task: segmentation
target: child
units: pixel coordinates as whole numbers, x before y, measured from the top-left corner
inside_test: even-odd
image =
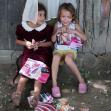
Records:
[[[50,26],[46,24],[45,20],[47,12],[46,13],[46,9],[42,4],[38,3],[37,2],[38,8],[38,15],[35,19],[37,18],[37,21],[35,25],[29,18],[29,21],[22,21],[22,23],[17,26],[16,33],[17,37],[16,42],[18,45],[24,46],[24,48],[22,56],[22,61],[21,66],[25,66],[24,65],[29,58],[33,60],[39,61],[44,64],[49,68],[51,67],[52,50],[51,46],[52,44],[51,39],[51,35],[53,31],[51,26],[50,28]],[[12,94],[12,100],[15,105],[18,106],[20,103],[21,96],[24,89],[25,85],[29,78],[21,74],[20,77],[16,91]],[[33,107],[36,105],[38,100],[37,100],[41,90],[42,83],[35,78],[34,89],[34,91],[32,99],[30,103]],[[30,1],[29,2],[34,2],[32,1],[28,0]],[[35,6],[36,5],[32,3],[34,6]],[[26,5],[29,6],[30,4]],[[33,7],[33,6],[31,7],[32,9]],[[31,12],[31,11],[32,10],[28,11]],[[26,2],[28,3],[28,1]],[[43,68],[42,70],[44,70]]]
[[[87,87],[86,83],[85,83],[84,79],[81,75],[76,64],[75,65],[74,61],[76,58],[77,54],[77,50],[81,45],[82,47],[82,41],[86,41],[86,37],[82,30],[77,22],[75,12],[75,10],[72,4],[70,3],[64,3],[60,5],[58,12],[58,22],[56,23],[54,32],[52,38],[52,42],[55,43],[55,47],[53,55],[52,68],[52,81],[53,85],[52,90],[52,95],[55,97],[61,97],[60,89],[57,84],[57,75],[59,66],[61,59],[64,59],[65,62],[71,70],[76,76],[79,81],[79,93],[86,93]]]

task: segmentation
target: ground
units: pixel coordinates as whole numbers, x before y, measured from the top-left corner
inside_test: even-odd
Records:
[[[62,75],[66,73],[70,73],[71,72],[67,72],[67,68],[60,68],[60,72],[58,73],[62,73],[60,75],[59,85],[60,84],[62,90],[62,94],[64,98],[67,98],[70,104],[70,105],[75,107],[75,111],[79,111],[79,108],[82,107],[87,107],[91,110],[89,111],[111,111],[111,60],[111,56],[107,55],[105,55],[97,57],[98,62],[94,65],[94,63],[92,68],[90,62],[88,66],[88,63],[84,65],[85,67],[83,68],[82,66],[81,71],[82,75],[86,78],[88,85],[88,90],[87,94],[78,94],[77,89],[77,83],[76,79],[71,76],[73,75],[66,74],[66,76],[64,76],[64,80],[62,80],[63,76]],[[0,64],[0,111],[34,111],[31,109],[29,109],[27,102],[26,95],[28,95],[27,90],[24,92],[25,96],[23,94],[23,100],[22,98],[21,103],[20,107],[17,108],[13,107],[10,96],[15,89],[16,87],[16,85],[12,85],[11,81],[13,77],[14,73],[15,75],[16,65],[14,64]],[[49,84],[44,87],[48,87],[50,91],[50,81]],[[43,88],[44,90],[48,88]],[[65,65],[64,67],[66,67]],[[27,85],[26,87],[28,87]]]

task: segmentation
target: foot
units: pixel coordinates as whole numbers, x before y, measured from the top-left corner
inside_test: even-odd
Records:
[[[87,92],[87,85],[84,83],[79,83],[78,93],[79,92],[81,94],[83,94]]]
[[[80,111],[89,111],[89,108],[80,108]]]
[[[13,103],[15,106],[19,106],[21,98],[21,94],[16,92],[13,93],[11,98]]]
[[[30,108],[35,108],[33,107],[37,106],[38,102],[38,98],[33,96],[29,96],[31,97],[28,97],[28,101]]]
[[[56,86],[52,88],[52,93],[53,97],[59,98],[60,96],[61,98],[60,88],[57,86]]]

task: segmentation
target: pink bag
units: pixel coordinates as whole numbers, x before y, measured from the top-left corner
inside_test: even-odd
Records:
[[[77,49],[81,47],[83,45],[80,39],[81,38],[75,37],[71,39],[70,47],[73,49]]]
[[[42,83],[46,83],[48,79],[49,75],[49,71],[46,65],[46,64],[43,63],[43,62],[35,60],[28,58],[26,62],[19,72],[21,74],[31,79],[34,79],[40,81]]]
[[[41,75],[38,79],[38,81],[42,83],[46,83],[49,77],[49,69],[46,67],[42,67],[41,70]]]

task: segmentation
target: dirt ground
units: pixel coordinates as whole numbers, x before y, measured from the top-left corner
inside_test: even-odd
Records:
[[[82,107],[87,107],[91,110],[89,111],[111,111],[111,57],[105,55],[103,56],[98,57],[99,62],[93,67],[89,67],[90,65],[90,63],[88,67],[81,68],[81,72],[86,79],[88,84],[88,93],[86,94],[78,94],[77,89],[77,81],[71,76],[73,75],[68,76],[64,76],[64,80],[59,80],[60,81],[59,83],[62,90],[62,97],[67,98],[69,101],[70,105],[75,107],[75,111],[79,111],[79,108]],[[22,98],[20,107],[17,108],[13,107],[13,105],[11,101],[11,97],[10,96],[15,89],[16,87],[16,85],[12,85],[10,81],[12,80],[14,73],[15,75],[16,65],[14,64],[0,64],[0,111],[33,111],[33,109],[29,109],[27,101],[27,99],[26,99],[29,93],[30,92],[26,90]],[[68,73],[64,68],[61,68],[59,73],[61,73],[60,75],[60,79],[62,79],[63,76],[62,75],[67,72]],[[51,83],[49,81],[48,85],[44,86],[43,88],[44,90],[49,91],[51,87]],[[26,87],[28,87],[27,85]],[[29,87],[28,89],[30,89]],[[48,90],[47,89],[48,87]]]

